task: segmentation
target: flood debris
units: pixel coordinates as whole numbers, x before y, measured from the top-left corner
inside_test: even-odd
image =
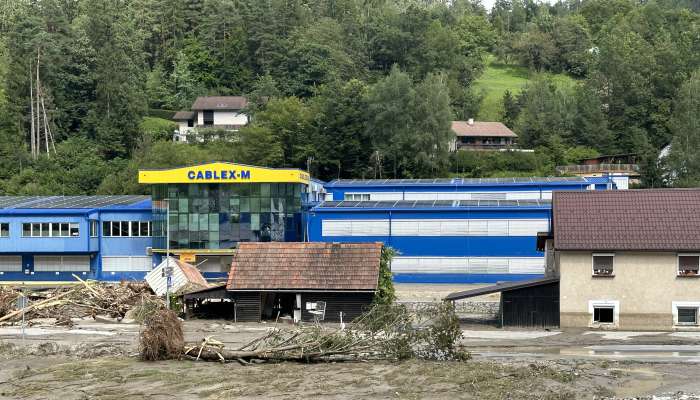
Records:
[[[182,323],[176,314],[172,310],[163,309],[155,312],[147,317],[144,322],[144,328],[140,335],[140,340],[139,351],[141,358],[146,361],[150,361],[172,359],[180,358],[184,344],[184,337]]]
[[[166,267],[171,268],[171,281],[169,289],[171,293],[183,294],[208,288],[210,286],[197,267],[172,257],[169,257],[169,263],[165,259],[145,276],[145,280],[156,295],[162,296],[166,294],[167,279],[165,271]]]
[[[409,312],[406,307],[399,305],[377,305],[351,323],[344,329],[327,327],[319,324],[303,325],[288,329],[272,328],[263,335],[238,348],[226,348],[224,344],[211,337],[204,338],[201,343],[185,346],[184,357],[192,360],[219,361],[223,362],[236,361],[246,364],[251,362],[270,361],[289,361],[312,362],[335,361],[384,360],[400,360],[414,358],[434,360],[467,360],[470,354],[456,344],[461,336],[458,320],[451,304],[438,304],[430,309],[419,312]]]
[[[131,314],[133,319],[140,322],[150,313],[165,307],[164,301],[155,295],[145,283],[132,281],[113,284],[101,282],[83,280],[74,275],[79,284],[73,286],[44,289],[25,289],[22,293],[18,288],[0,287],[0,322],[12,322],[21,320],[24,312],[24,319],[28,321],[47,318],[54,319],[56,325],[73,326],[73,319],[92,318],[112,319],[118,321],[122,321],[127,313]],[[16,308],[16,300],[22,294],[28,297],[29,303],[23,310]]]

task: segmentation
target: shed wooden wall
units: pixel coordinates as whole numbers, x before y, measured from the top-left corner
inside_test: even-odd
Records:
[[[559,326],[559,282],[505,291],[501,294],[501,304],[502,322],[504,327],[525,327],[548,328],[555,328]]]
[[[317,293],[302,293],[302,321],[313,321],[313,315],[306,310],[306,303],[311,302],[326,301],[326,308],[325,321],[332,322],[339,322],[340,318],[340,312],[343,311],[343,321],[348,322],[357,317],[370,308],[373,298],[373,293],[355,293],[351,292],[331,293],[325,293],[321,292]]]

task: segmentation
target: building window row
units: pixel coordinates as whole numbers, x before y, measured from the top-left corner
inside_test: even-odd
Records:
[[[22,223],[22,237],[79,237],[79,223],[57,222],[42,222],[40,223]],[[8,234],[9,236],[9,229]]]
[[[677,276],[682,277],[700,277],[700,254],[677,254]],[[592,275],[598,277],[614,277],[614,253],[592,253]]]
[[[152,236],[152,225],[150,221],[103,221],[102,229],[104,237],[147,237]]]
[[[405,192],[398,191],[396,192],[347,192],[343,194],[343,200],[350,201],[384,201],[407,200],[449,200],[453,201],[460,200],[539,200],[552,198],[552,190],[547,191],[525,191],[493,192]]]

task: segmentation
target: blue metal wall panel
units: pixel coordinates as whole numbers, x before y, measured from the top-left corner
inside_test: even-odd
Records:
[[[394,282],[399,283],[414,283],[455,284],[488,283],[496,283],[500,281],[513,281],[535,279],[543,277],[543,275],[537,274],[435,274],[417,273],[415,274],[394,274]]]
[[[7,215],[0,214],[0,222],[7,222],[10,226],[10,236],[6,238],[0,238],[0,253],[23,253],[27,252],[38,253],[86,252],[88,252],[90,247],[89,228],[87,221],[84,216],[67,214],[63,215]],[[79,237],[22,237],[22,223],[56,222],[79,223]]]
[[[336,220],[355,220],[388,219],[392,220],[453,219],[550,219],[551,209],[546,207],[517,207],[454,209],[442,208],[415,210],[377,210],[320,208],[311,213],[309,219],[309,241],[340,242],[356,242],[379,241],[396,249],[402,256],[439,257],[542,257],[544,253],[536,251],[536,237],[532,236],[358,236],[335,236],[323,237],[322,232],[322,223],[323,219]],[[507,280],[519,280],[536,278],[542,276],[537,274],[454,274],[414,273],[412,274],[394,274],[394,281],[406,283],[489,283]]]
[[[512,236],[513,237],[479,236],[445,237],[432,236],[426,237],[414,237],[408,236],[404,237],[368,236],[336,236],[332,237],[312,237],[312,241],[335,242],[381,242],[398,250],[401,256],[479,257],[543,257],[544,253],[536,251],[536,237]]]

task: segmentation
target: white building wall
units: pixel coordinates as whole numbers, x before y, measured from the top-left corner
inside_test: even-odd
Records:
[[[545,219],[394,219],[390,221],[386,219],[366,220],[332,220],[328,219],[322,221],[322,235],[326,237],[353,236],[386,236],[390,234],[394,236],[418,236],[422,237],[431,236],[537,236],[538,232],[547,231],[549,227],[549,221]]]
[[[433,257],[429,256],[423,257],[409,257],[397,256],[392,259],[391,267],[392,273],[461,273],[484,274],[544,274],[544,257]]]
[[[248,119],[247,115],[239,112],[233,111],[214,111],[214,125],[244,125],[248,123]]]

